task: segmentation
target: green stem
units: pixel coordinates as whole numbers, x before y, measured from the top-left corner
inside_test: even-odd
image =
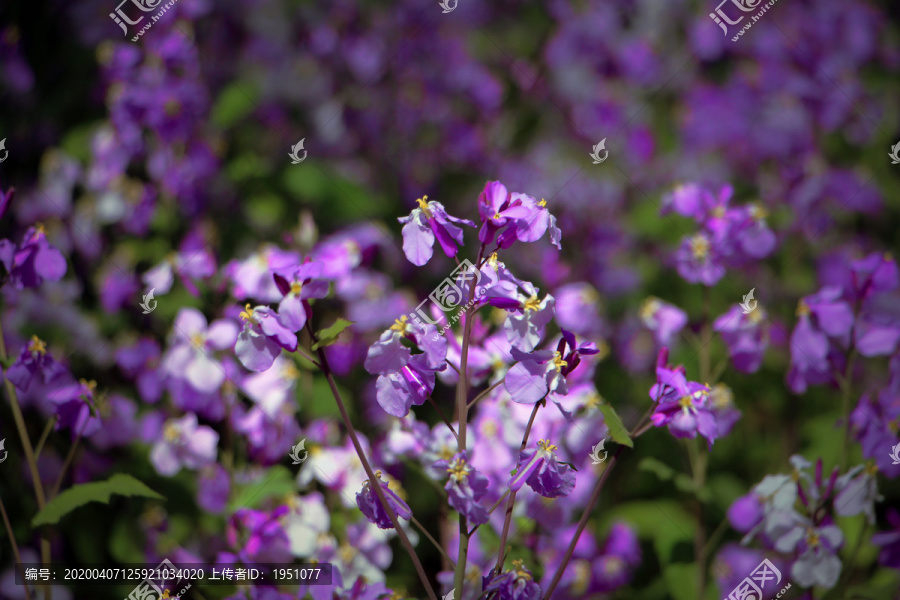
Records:
[[[27,430],[14,385],[9,379],[5,378],[6,389],[8,394],[15,424],[20,438],[32,478],[35,496],[40,511],[44,508],[46,501],[42,482],[38,468],[36,459]],[[42,533],[41,538],[41,562],[45,567],[49,567],[51,557],[49,540]],[[6,363],[8,357],[2,323],[0,321],[0,360]],[[52,600],[52,591],[49,586],[44,588],[44,594],[45,600]]]
[[[387,500],[380,482],[366,457],[339,391],[337,387],[323,348],[319,347],[317,351],[322,371],[325,376],[334,397],[343,421],[351,441],[376,494],[383,508],[388,515],[401,542],[409,555],[430,600],[438,600],[435,593],[420,561],[406,533],[403,529],[395,512]],[[308,321],[307,328],[313,342],[319,342]]]
[[[9,536],[15,561],[18,565],[22,563],[21,558],[17,544],[2,498],[0,498],[0,515],[2,515],[2,519]],[[31,595],[27,585],[23,585],[27,600],[31,600]],[[24,571],[22,571],[23,580],[24,582]],[[23,569],[20,566],[20,571]]]
[[[37,461],[41,453],[43,447],[59,416],[54,415],[47,423],[35,449],[35,457]]]

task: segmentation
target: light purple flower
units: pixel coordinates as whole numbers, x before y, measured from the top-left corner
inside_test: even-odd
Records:
[[[520,560],[513,560],[513,569],[492,578],[484,589],[489,592],[496,592],[500,600],[540,600],[542,591],[540,586],[535,582],[530,571],[524,568],[524,562]]]
[[[645,326],[653,332],[656,342],[661,346],[670,346],[673,337],[688,323],[687,313],[677,307],[652,296],[646,299],[640,310],[640,316]]]
[[[284,296],[279,305],[278,314],[283,325],[294,332],[299,332],[304,326],[311,313],[311,308],[308,303],[309,299],[325,298],[329,291],[329,281],[320,278],[322,271],[322,263],[312,262],[308,260],[296,269],[287,277],[274,273],[274,279],[279,290]]]
[[[718,426],[710,407],[709,396],[710,389],[702,384],[687,381],[682,366],[672,369],[665,366],[668,355],[668,349],[664,347],[659,353],[656,371],[657,383],[652,386],[649,396],[658,403],[650,419],[656,427],[666,425],[675,437],[684,438],[695,438],[698,433],[706,438],[710,447],[718,435]]]
[[[235,353],[242,365],[252,371],[264,371],[270,368],[280,354],[283,348],[291,352],[298,350],[298,342],[296,334],[283,324],[279,315],[273,310],[266,306],[257,306],[252,309],[249,302],[240,314],[240,318],[244,321],[244,325],[234,345]]]
[[[834,524],[816,527],[805,518],[777,540],[774,548],[780,552],[795,552],[799,555],[791,569],[791,576],[801,587],[810,587],[817,585],[830,589],[836,584],[841,572],[842,564],[836,554],[843,542],[843,535],[840,529]]]
[[[367,479],[363,485],[362,490],[356,494],[356,503],[368,520],[382,529],[393,529],[393,524],[387,512],[381,502],[377,494],[372,488],[372,481]],[[398,517],[409,520],[412,516],[411,508],[394,492],[390,489],[387,483],[381,480],[381,471],[375,471],[377,484],[381,486],[387,502]]]
[[[156,441],[150,453],[150,459],[156,469],[161,475],[172,476],[179,472],[183,467],[196,470],[215,463],[219,436],[212,428],[205,426],[199,426],[196,415],[188,412],[183,418],[167,421],[163,429],[163,438]]]
[[[219,361],[212,357],[214,351],[229,349],[234,345],[238,331],[237,325],[231,320],[218,320],[207,326],[207,320],[201,312],[193,308],[183,308],[175,319],[171,346],[164,360],[164,369],[171,376],[185,380],[196,390],[203,393],[211,393],[219,389],[226,379],[225,371]]]
[[[28,229],[21,244],[17,246],[8,240],[0,240],[0,260],[6,268],[10,283],[18,289],[39,287],[45,280],[52,281],[59,281],[66,273],[67,265],[65,258],[59,250],[50,245],[46,238],[43,226],[39,224]]]
[[[516,472],[509,483],[509,488],[513,491],[518,491],[526,483],[536,492],[540,495],[547,498],[554,498],[570,494],[574,488],[576,477],[574,472],[570,466],[559,463],[556,454],[557,447],[546,440],[540,440],[536,447],[521,452],[518,459]]]
[[[436,238],[445,254],[449,257],[455,257],[458,251],[458,246],[463,245],[463,230],[455,224],[463,224],[475,227],[474,223],[468,220],[450,216],[442,204],[436,201],[428,201],[427,195],[417,200],[418,206],[408,216],[399,218],[399,222],[405,224],[402,229],[403,243],[403,250],[408,260],[417,266],[422,266],[430,260],[433,254],[433,245]]]
[[[488,510],[479,504],[480,499],[487,493],[488,481],[487,477],[473,468],[467,461],[467,452],[463,451],[454,455],[451,460],[439,460],[434,463],[433,468],[444,469],[449,476],[445,489],[447,491],[449,504],[460,513],[465,515],[469,524],[474,525],[486,523],[489,518]]]

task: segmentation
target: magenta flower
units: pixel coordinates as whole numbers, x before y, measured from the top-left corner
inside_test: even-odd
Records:
[[[0,187],[0,221],[4,217],[9,207],[11,201],[14,195],[15,188],[10,188],[7,192],[3,192],[2,187]]]
[[[480,505],[479,501],[486,494],[488,486],[488,479],[467,463],[467,452],[463,451],[454,455],[451,460],[439,460],[434,463],[432,467],[446,470],[449,478],[445,488],[450,506],[460,513],[465,515],[470,525],[476,525],[488,522],[489,516],[486,508]]]
[[[798,322],[790,338],[791,364],[787,377],[788,386],[796,393],[804,393],[809,383],[820,384],[829,382],[832,377],[830,370],[829,354],[848,344],[854,320],[852,309],[846,302],[840,299],[841,291],[838,287],[827,286],[814,295],[801,299],[797,309]]]
[[[687,281],[691,283],[701,283],[708,286],[716,284],[724,275],[726,271],[720,246],[706,233],[702,232],[690,237],[685,237],[675,255],[677,272]]]
[[[146,286],[155,290],[157,294],[165,294],[170,292],[176,273],[191,294],[196,296],[200,294],[193,280],[209,278],[216,273],[216,261],[214,255],[197,232],[190,232],[181,243],[178,251],[145,273],[142,279]]]
[[[46,238],[43,226],[39,224],[28,229],[21,244],[17,246],[8,240],[0,240],[0,261],[5,266],[10,282],[18,289],[39,287],[45,280],[58,281],[65,275],[67,268],[66,260],[60,251],[50,245]]]
[[[179,472],[183,467],[194,470],[200,469],[215,463],[219,436],[214,430],[206,426],[199,426],[196,414],[188,413],[183,418],[167,421],[163,429],[163,438],[156,441],[150,453],[150,460],[156,469],[161,475],[172,476]]]
[[[226,530],[226,538],[230,547],[236,549],[235,562],[246,564],[269,562],[274,563],[290,563],[293,558],[290,552],[290,543],[282,520],[290,511],[289,506],[280,506],[270,513],[262,511],[243,508],[237,511],[229,521]]]
[[[48,401],[55,406],[57,419],[55,430],[69,429],[73,440],[80,436],[85,438],[90,437],[100,429],[101,421],[94,404],[94,391],[96,387],[96,382],[82,379],[79,382],[60,387],[49,396]]]
[[[484,189],[479,196],[478,205],[479,215],[483,224],[479,232],[479,239],[485,246],[494,241],[495,236],[500,232],[497,242],[497,249],[508,248],[517,240],[524,242],[533,242],[539,240],[549,228],[551,232],[551,241],[560,249],[561,232],[556,226],[556,219],[546,208],[546,200],[536,201],[533,197],[519,193],[509,193],[506,187],[498,181],[487,182]]]
[[[240,318],[244,321],[244,326],[237,338],[234,348],[236,355],[243,366],[252,371],[264,371],[270,368],[283,349],[293,352],[298,349],[298,342],[296,334],[284,325],[279,315],[272,309],[266,306],[257,306],[252,309],[249,302],[240,314]]]
[[[322,270],[322,263],[312,262],[307,258],[306,262],[292,272],[289,279],[277,273],[273,275],[278,289],[284,296],[278,307],[278,315],[282,324],[295,333],[300,331],[304,326],[312,311],[308,299],[325,298],[329,293],[329,281],[320,278]]]
[[[408,260],[417,266],[422,266],[430,260],[433,254],[433,245],[436,238],[445,254],[449,257],[455,257],[458,251],[457,245],[463,245],[463,230],[455,224],[463,224],[475,227],[474,223],[468,220],[450,216],[442,204],[436,201],[428,201],[427,195],[417,199],[418,206],[408,216],[399,218],[399,222],[405,224],[402,229],[403,243],[403,250]]]
[[[382,529],[392,529],[393,525],[377,494],[372,488],[372,481],[367,479],[364,483],[361,491],[356,494],[357,505],[369,521],[373,523]],[[409,520],[412,516],[411,509],[397,494],[390,489],[387,483],[381,480],[381,471],[376,471],[375,475],[378,484],[382,486],[383,492],[392,510],[401,518]]]
[[[574,488],[576,476],[570,466],[558,462],[556,454],[557,447],[550,444],[548,440],[540,440],[535,448],[528,449],[520,453],[517,464],[517,470],[508,484],[511,491],[518,491],[526,483],[536,492],[540,495],[547,498],[554,498],[568,495]]]
[[[718,435],[718,428],[714,414],[711,409],[709,398],[710,389],[705,385],[687,381],[682,366],[672,369],[665,367],[668,356],[668,349],[664,347],[658,355],[656,371],[657,383],[652,386],[649,395],[658,404],[650,418],[656,427],[667,426],[674,436],[680,438],[695,438],[698,433],[706,438],[710,447]]]

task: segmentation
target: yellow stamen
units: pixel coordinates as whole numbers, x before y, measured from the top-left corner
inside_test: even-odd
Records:
[[[527,310],[535,311],[539,309],[540,305],[540,301],[536,295],[532,295],[529,299],[524,302],[523,305],[524,310],[529,311]]]
[[[712,215],[716,218],[723,218],[725,215],[725,208],[722,206],[716,206],[712,211]]]
[[[202,347],[205,345],[205,341],[204,336],[200,333],[196,333],[191,337],[191,341],[195,346]]]
[[[290,292],[291,294],[299,296],[301,294],[303,285],[302,282],[296,281],[291,283]]]
[[[542,198],[540,202],[538,203],[539,207],[543,207],[542,208],[547,206],[547,202],[546,200]]]
[[[440,459],[449,461],[455,454],[454,449],[448,446],[444,446],[439,450],[438,455]]]
[[[661,302],[658,298],[651,296],[644,301],[640,310],[640,316],[643,321],[647,321],[654,318],[661,307]]]
[[[717,408],[721,409],[731,407],[733,404],[733,393],[729,387],[721,382],[715,385],[710,393],[713,405]]]
[[[494,252],[489,258],[487,262],[489,262],[488,263],[492,269],[497,270],[498,268],[498,256],[497,252]]]
[[[254,315],[254,311],[249,302],[245,306],[245,310],[240,313],[239,317],[243,320],[249,322],[256,322]]]
[[[300,373],[293,363],[287,363],[282,370],[282,376],[286,379],[290,380],[294,380],[299,379]]]
[[[45,355],[47,351],[46,347],[46,343],[40,339],[34,334],[30,343],[29,342],[28,350],[31,352],[36,352],[41,355]]]
[[[810,314],[810,310],[805,300],[801,299],[798,304],[796,311],[796,316],[800,317],[804,316],[808,316]]]
[[[692,237],[690,241],[694,258],[699,259],[704,259],[709,255],[710,245],[708,238],[703,234],[699,234]]]
[[[493,219],[497,220],[501,219],[501,216],[499,212],[495,212],[495,214],[493,217]]]
[[[690,396],[684,395],[679,400],[679,405],[683,408],[689,408],[693,406],[693,401]]]
[[[562,370],[564,368],[568,366],[567,361],[563,360],[561,353],[559,351],[555,351],[553,360],[555,368],[558,370]]]
[[[448,464],[447,472],[450,477],[455,479],[458,481],[466,479],[469,472],[469,469],[464,459],[457,459]]]
[[[94,380],[87,380],[83,378],[79,380],[80,384],[87,388],[88,393],[92,395],[94,394],[98,383]]]
[[[806,540],[808,545],[812,548],[817,547],[820,543],[820,539],[818,533],[812,529],[808,529],[807,534],[807,538]]]
[[[169,443],[173,443],[177,441],[180,437],[180,432],[177,426],[171,423],[165,425],[164,430],[164,437],[165,441]]]
[[[514,560],[513,565],[517,578],[521,579],[530,580],[532,579],[531,575],[524,569],[524,560]]]
[[[550,444],[549,440],[541,440],[537,443],[539,447],[546,452],[554,452],[558,449],[557,446]]]
[[[45,235],[45,227],[43,223],[39,222],[38,222],[34,224],[35,229],[35,233],[38,235]]]
[[[389,328],[393,331],[396,331],[402,334],[406,334],[408,327],[408,318],[405,314],[398,319],[395,319],[395,323]]]
[[[419,208],[420,208],[427,218],[434,218],[428,207],[427,195],[423,196],[423,197],[416,200],[418,204]]]
[[[878,469],[875,463],[870,461],[865,468],[865,473],[871,477],[873,477],[878,473]]]
[[[766,209],[761,205],[757,204],[753,204],[750,208],[750,213],[753,219],[760,221],[764,220],[768,217],[768,213]]]

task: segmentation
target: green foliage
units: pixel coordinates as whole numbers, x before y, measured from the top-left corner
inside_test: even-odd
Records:
[[[630,448],[634,447],[633,442],[629,435],[628,431],[624,426],[620,418],[613,407],[608,404],[601,404],[599,408],[604,417],[605,422],[609,429],[610,435],[614,441]]]
[[[257,508],[270,499],[288,496],[296,491],[296,484],[292,472],[284,466],[276,465],[265,471],[256,481],[239,488],[228,505],[228,512],[231,513],[242,508]]]
[[[224,128],[231,127],[252,112],[258,101],[258,92],[245,82],[234,82],[223,90],[216,101],[212,109],[212,120],[214,124]]]
[[[332,345],[336,342],[341,332],[342,332],[355,323],[353,322],[342,318],[338,318],[333,325],[317,332],[318,342],[312,345],[312,350],[315,350]]]
[[[117,473],[107,481],[86,483],[74,486],[64,491],[48,503],[31,521],[33,527],[58,523],[61,518],[77,508],[91,502],[99,502],[108,504],[113,494],[132,497],[141,497],[165,500],[163,496],[157,493],[135,478],[127,474]]]

